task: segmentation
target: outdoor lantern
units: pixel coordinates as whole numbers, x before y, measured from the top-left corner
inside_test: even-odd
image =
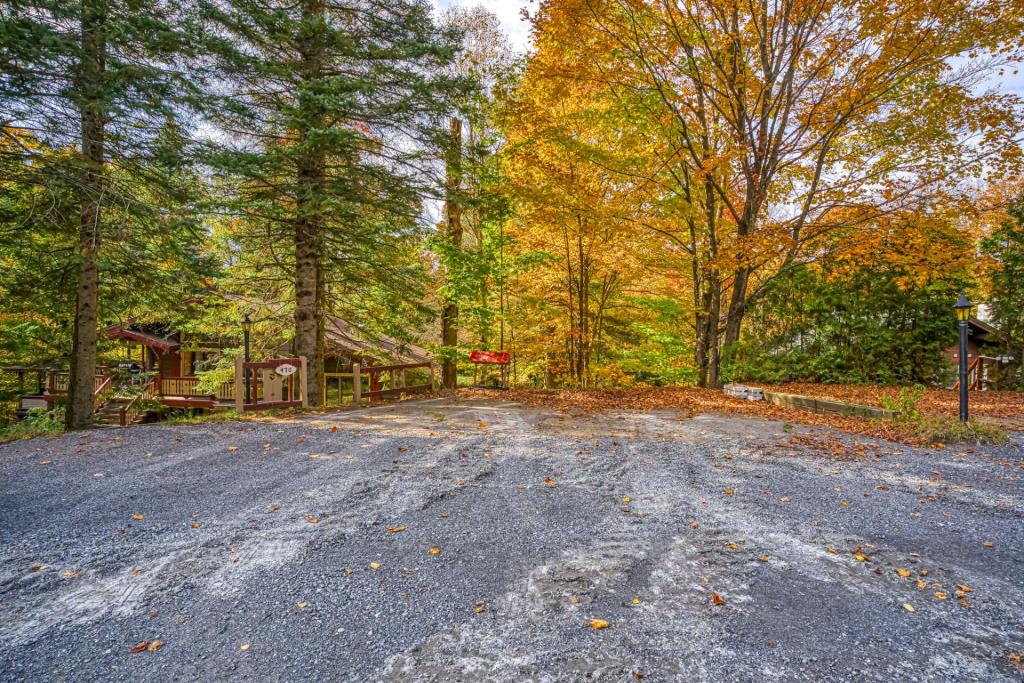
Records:
[[[971,311],[973,306],[962,291],[959,298],[954,307],[959,321],[966,322],[969,320]]]
[[[252,322],[247,314],[245,314],[242,321],[242,325],[243,331],[247,334],[251,332],[252,326]]]
[[[968,326],[972,305],[962,291],[959,298],[954,307],[957,314],[959,330],[959,396],[960,422],[967,422],[969,418],[968,411]]]

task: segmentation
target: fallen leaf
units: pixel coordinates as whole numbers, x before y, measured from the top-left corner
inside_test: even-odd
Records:
[[[965,584],[957,584],[957,588],[961,591],[965,593],[970,593],[974,590],[972,588]]]
[[[428,554],[433,555],[439,555],[441,552],[441,548],[437,546],[434,546],[430,548],[429,547]]]
[[[270,512],[274,512],[280,509],[281,505],[274,503],[269,506],[268,511]]]
[[[640,601],[639,597],[635,597],[632,599],[632,603],[635,604],[640,604],[641,601]]]
[[[344,573],[345,571],[346,575],[350,575],[353,574],[354,570],[352,568],[348,567],[344,568]]]
[[[779,500],[783,503],[790,503],[791,501],[792,500],[788,497],[783,497]]]
[[[152,640],[146,648],[147,651],[152,652],[159,650],[164,644],[164,641],[160,640]]]
[[[251,643],[244,643],[240,645],[240,650],[244,652],[245,651],[249,651],[251,647]]]
[[[627,496],[628,497],[623,497],[622,501],[626,504],[629,504],[632,500],[631,498]]]
[[[848,507],[850,503],[847,501],[842,501],[841,500],[840,505],[844,507]]]
[[[201,528],[202,524],[198,522],[195,522],[191,524],[191,528],[196,529],[197,529]]]
[[[141,571],[141,567],[134,567],[130,570],[130,574],[134,575],[138,575]]]
[[[854,559],[861,562],[865,562],[869,559],[867,557],[861,554],[854,554]]]
[[[309,607],[309,602],[307,601],[303,601],[296,604],[297,608],[303,610]]]
[[[602,619],[592,619],[588,622],[591,628],[596,630],[605,629],[609,627],[609,621]]]
[[[726,544],[725,548],[729,550],[737,550],[739,545],[733,542],[734,543],[730,543]]]
[[[304,513],[304,517],[307,522],[311,524],[316,524],[321,520],[316,516],[309,513]]]
[[[135,646],[130,649],[130,652],[133,654],[139,653],[143,651],[148,647],[149,643],[148,641],[142,641]]]
[[[912,613],[916,611],[913,606],[912,606],[908,603],[903,603],[903,608],[907,611]]]
[[[769,561],[769,557],[767,555],[763,554],[758,557],[759,561],[763,562],[767,562]]]
[[[725,489],[723,492],[723,494],[728,495],[732,495],[733,493],[733,489],[729,488],[731,489]]]
[[[404,531],[407,529],[406,525],[400,525],[392,527],[386,527],[386,531],[390,533],[399,533]]]
[[[987,541],[983,543],[984,547],[988,548],[992,548],[993,546],[993,542],[991,541]]]
[[[68,569],[68,570],[63,571],[62,576],[66,578],[69,578],[77,576],[77,571],[73,569]]]
[[[485,611],[486,607],[486,602],[482,600],[478,600],[474,605],[474,612],[479,614]]]
[[[380,563],[375,562],[371,562],[369,566],[370,566],[371,570],[377,571],[381,566]]]
[[[29,569],[34,572],[40,571],[46,568],[46,567],[47,566],[38,564],[36,565],[32,565]]]
[[[920,579],[916,580],[916,585],[918,589],[923,590],[927,588],[927,583],[924,581]]]
[[[834,547],[830,546],[826,549],[828,553],[833,554],[837,554],[838,552]]]
[[[301,436],[297,436],[295,439],[295,443],[297,444],[301,444],[303,440],[303,437]]]
[[[553,486],[555,482],[554,481],[551,477],[546,477],[543,482],[549,486]]]
[[[711,593],[713,605],[717,606],[721,606],[726,604],[725,600],[719,593],[712,591]]]
[[[337,425],[333,425],[330,429],[330,430],[332,433],[336,433],[338,431],[338,427]]]
[[[133,514],[132,517],[133,520],[140,521],[144,519],[144,515],[142,514]]]
[[[911,572],[903,568],[896,568],[896,573],[900,576],[904,578],[908,578],[911,574]]]
[[[935,597],[940,600],[947,600],[949,596],[945,593],[941,591],[936,591],[934,594]]]
[[[227,449],[229,452],[233,452],[238,451],[238,446],[235,446],[231,445],[233,446],[228,446]]]
[[[696,529],[699,528],[699,524],[695,521],[691,521],[690,526],[692,529]]]
[[[44,460],[39,462],[41,463],[39,464],[45,465],[52,464],[52,461],[48,460]]]

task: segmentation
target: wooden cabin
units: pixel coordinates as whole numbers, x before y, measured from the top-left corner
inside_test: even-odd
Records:
[[[971,317],[968,321],[967,361],[968,365],[968,387],[973,390],[983,390],[995,384],[998,389],[999,377],[1004,367],[1014,360],[1004,356],[986,355],[986,348],[998,343],[999,331],[989,324],[977,318]],[[955,371],[959,368],[959,342],[943,351]],[[955,386],[959,385],[958,377]]]
[[[145,406],[157,402],[170,409],[197,409],[213,411],[232,407],[235,399],[234,381],[223,382],[213,393],[199,390],[200,374],[221,358],[223,344],[218,341],[199,338],[161,324],[127,323],[109,326],[105,331],[107,338],[123,343],[123,352],[115,365],[98,371],[94,384],[96,419],[97,424],[124,425],[144,420],[152,409]],[[327,318],[325,329],[325,373],[350,373],[355,362],[363,366],[430,363],[431,355],[423,348],[382,335],[372,334],[345,320],[332,316]],[[40,391],[22,397],[20,414],[32,407],[52,408],[67,399],[68,372],[38,368],[10,368],[12,372],[20,369],[22,378],[30,370],[46,375]],[[131,398],[119,398],[113,381],[116,375],[118,382],[136,385]],[[379,376],[371,375],[367,392],[381,390]],[[282,348],[281,354],[295,356],[292,348]]]

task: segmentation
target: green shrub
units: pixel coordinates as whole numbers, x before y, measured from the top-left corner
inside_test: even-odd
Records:
[[[0,429],[0,443],[15,440],[32,438],[38,436],[54,436],[64,432],[64,407],[59,407],[49,411],[43,408],[34,408],[29,410],[25,418]]]

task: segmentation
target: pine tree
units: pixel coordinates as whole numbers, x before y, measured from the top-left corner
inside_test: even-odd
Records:
[[[134,191],[147,184],[163,184],[168,170],[151,164],[160,134],[181,114],[193,91],[176,65],[186,61],[190,33],[184,5],[174,0],[115,2],[108,0],[14,0],[6,4],[0,20],[0,111],[6,112],[4,134],[9,152],[31,162],[37,151],[18,143],[14,125],[37,136],[45,148],[74,148],[77,153],[60,158],[66,163],[39,164],[31,168],[40,171],[25,181],[44,188],[55,182],[72,188],[76,198],[77,232],[74,317],[66,427],[77,430],[90,426],[93,406],[93,379],[96,370],[101,276],[99,269],[107,211],[114,204],[135,215],[151,213],[154,207]],[[31,216],[21,222],[31,230]],[[147,231],[159,226],[148,222]]]
[[[305,0],[295,3],[205,2],[204,13],[214,26],[210,50],[216,57],[211,65],[224,85],[215,119],[230,136],[210,157],[225,182],[235,186],[227,209],[258,228],[266,253],[268,265],[287,270],[294,297],[294,352],[310,360],[308,394],[317,403],[323,368],[322,321],[329,310],[328,293],[343,297],[372,270],[377,280],[403,279],[387,260],[416,234],[423,196],[438,196],[440,185],[436,176],[441,141],[438,124],[454,96],[468,86],[463,80],[447,75],[444,68],[455,56],[459,36],[434,26],[429,3],[416,0],[334,2],[327,0]]]

